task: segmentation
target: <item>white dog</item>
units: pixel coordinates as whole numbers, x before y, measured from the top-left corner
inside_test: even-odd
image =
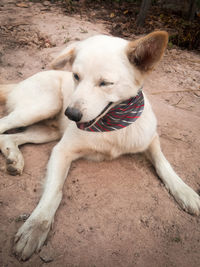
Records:
[[[16,233],[14,251],[21,259],[26,260],[36,251],[40,249],[46,239],[58,207],[62,198],[62,188],[72,161],[81,157],[85,157],[96,160],[113,159],[124,153],[146,152],[148,156],[166,187],[183,209],[189,213],[199,215],[200,211],[200,197],[188,186],[176,174],[164,156],[160,148],[159,138],[156,131],[156,118],[146,97],[142,90],[144,79],[147,73],[152,70],[161,58],[167,45],[168,37],[167,33],[162,31],[152,33],[136,41],[129,42],[123,39],[102,35],[98,35],[73,44],[64,50],[52,64],[54,69],[60,69],[69,64],[72,68],[72,72],[53,70],[39,73],[15,85],[0,85],[0,99],[6,101],[9,114],[0,120],[0,148],[7,160],[7,170],[12,174],[21,174],[24,166],[23,157],[18,147],[25,143],[42,143],[61,139],[53,150],[48,165],[45,187],[39,203],[31,215]],[[5,131],[19,127],[27,127],[23,132],[12,134],[5,134]]]

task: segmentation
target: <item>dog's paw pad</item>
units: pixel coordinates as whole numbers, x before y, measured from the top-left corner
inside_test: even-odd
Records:
[[[24,165],[24,161],[22,156],[21,155],[15,159],[13,158],[7,158],[6,162],[6,166],[7,172],[11,175],[15,176],[17,175],[21,175],[23,171]]]
[[[16,163],[13,159],[9,158],[6,159],[6,164],[16,164]]]
[[[18,168],[14,165],[10,164],[8,164],[6,170],[7,168],[7,172],[11,175],[16,176],[17,175],[21,175],[23,170],[23,169]]]

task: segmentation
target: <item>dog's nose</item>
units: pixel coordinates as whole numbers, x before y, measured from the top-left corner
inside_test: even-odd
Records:
[[[82,116],[82,114],[78,109],[69,107],[65,110],[65,115],[71,120],[77,122],[79,122],[81,120]]]

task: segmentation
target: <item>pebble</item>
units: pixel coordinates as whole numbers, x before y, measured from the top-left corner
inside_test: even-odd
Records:
[[[48,1],[44,1],[43,4],[45,6],[49,6],[51,3]]]

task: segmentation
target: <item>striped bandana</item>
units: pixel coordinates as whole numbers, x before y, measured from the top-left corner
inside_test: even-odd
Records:
[[[82,130],[93,132],[107,132],[117,130],[124,128],[128,126],[135,121],[140,117],[143,111],[144,107],[144,99],[142,91],[139,91],[137,95],[116,105],[110,109],[106,114],[101,117],[99,116],[95,119],[87,123],[77,123],[77,127]],[[109,103],[100,115],[104,113],[113,103]]]

